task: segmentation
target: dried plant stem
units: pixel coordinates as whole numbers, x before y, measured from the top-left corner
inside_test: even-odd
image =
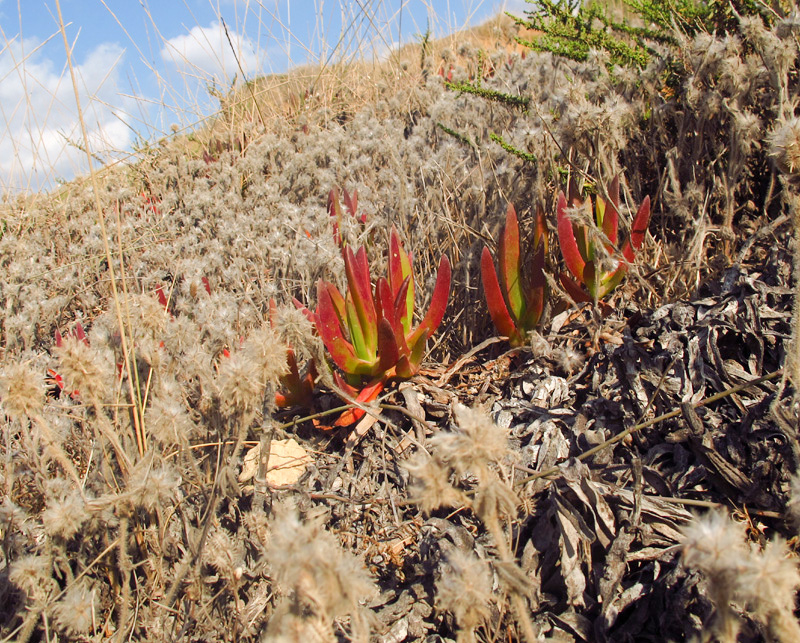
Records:
[[[100,432],[109,442],[114,450],[123,476],[127,475],[133,465],[121,442],[114,427],[103,411],[103,408],[99,401],[95,399],[92,405]]]
[[[127,545],[129,521],[128,516],[123,515],[120,519],[118,546],[118,566],[121,577],[120,581],[121,587],[121,594],[119,598],[119,608],[118,623],[116,635],[116,640],[121,643],[126,637],[128,616],[130,611],[130,577],[131,565],[127,550]]]
[[[40,414],[31,415],[31,418],[40,429],[42,438],[45,442],[48,449],[56,461],[63,467],[65,471],[76,484],[76,488],[82,491],[82,485],[80,477],[73,463],[58,443],[54,439],[48,422]]]
[[[131,400],[135,401],[137,397],[134,390],[133,370],[131,362],[132,353],[129,352],[127,330],[124,321],[117,286],[112,254],[107,233],[100,195],[100,188],[94,166],[88,133],[83,115],[70,47],[68,42],[60,4],[60,0],[56,0],[56,6],[59,22],[59,26],[65,49],[77,110],[78,119],[80,124],[93,190],[96,211],[101,233],[109,275],[117,321],[119,325],[121,344]],[[140,456],[144,454],[145,448],[144,436],[142,432],[140,410],[134,406],[131,412],[133,418],[136,441]]]
[[[521,629],[525,640],[531,643],[539,640],[530,618],[530,610],[524,597],[518,592],[511,588],[510,593],[510,599],[512,607],[515,613],[517,622]],[[483,522],[495,542],[499,558],[504,564],[516,566],[516,562],[507,544],[505,535],[500,525],[496,512],[489,515],[481,516]]]
[[[262,511],[270,514],[272,507],[272,497],[267,477],[268,466],[271,448],[271,444],[274,433],[274,428],[271,421],[265,421],[261,430],[259,459],[257,471],[254,480],[254,495],[253,506],[255,511]]]

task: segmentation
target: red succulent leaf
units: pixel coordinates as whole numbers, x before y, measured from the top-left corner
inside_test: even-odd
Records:
[[[367,352],[374,353],[377,346],[377,317],[373,300],[368,263],[365,250],[362,246],[354,256],[351,247],[346,247],[344,252],[346,276],[348,283],[348,294],[352,296],[354,307]]]
[[[89,341],[87,336],[81,323],[77,321],[75,328],[73,332],[74,337],[79,341],[83,342],[84,344],[89,345]]]
[[[393,295],[396,297],[406,279],[412,276],[411,260],[409,255],[404,251],[396,229],[393,225],[390,234],[389,265],[389,282]],[[414,301],[413,276],[406,293],[405,312],[401,317],[405,336],[409,334],[413,319]]]
[[[204,277],[201,277],[201,281],[206,291],[210,296],[211,293],[211,288],[209,280],[206,276],[202,276]]]
[[[506,215],[506,221],[498,252],[500,276],[505,292],[510,311],[514,318],[518,320],[525,318],[525,300],[520,272],[520,248],[518,220],[513,204],[509,203]]]
[[[566,265],[569,270],[578,280],[582,280],[585,263],[586,263],[578,248],[578,244],[575,238],[572,222],[567,213],[567,201],[563,192],[559,192],[557,200],[557,226],[559,243]],[[570,189],[572,189],[573,183],[571,180],[570,185]]]
[[[644,199],[637,212],[632,224],[629,240],[623,248],[623,254],[628,262],[633,262],[635,252],[641,248],[645,237],[651,213],[649,194]]]
[[[280,391],[275,394],[275,403],[278,408],[285,408],[295,406],[301,406],[307,408],[312,407],[314,382],[316,375],[316,368],[313,360],[309,361],[308,372],[301,378],[294,352],[290,347],[287,351],[287,361],[290,371],[279,379],[285,391]]]
[[[517,328],[507,308],[499,283],[490,251],[484,246],[481,259],[481,270],[484,293],[491,317],[499,333],[504,336],[511,337],[517,334]]]
[[[619,265],[616,270],[604,274],[598,286],[598,291],[597,298],[598,300],[603,298],[617,287],[624,277],[627,272],[628,266],[626,262],[620,261]]]
[[[534,225],[534,248],[538,248],[541,244],[543,247],[543,254],[546,256],[548,248],[548,239],[546,217],[543,208],[540,203],[537,207]]]
[[[304,305],[300,301],[293,297],[292,299],[293,303],[298,310],[300,310],[311,323],[316,326],[316,318],[315,314],[311,311]]]
[[[413,320],[408,317],[408,294],[413,288],[413,280],[410,274],[402,283],[399,290],[395,295],[393,311],[394,319],[393,325],[397,327],[396,331],[399,339],[402,352],[407,353],[406,336],[410,334],[408,330]],[[410,314],[413,314],[413,306]]]
[[[600,297],[598,296],[597,267],[593,261],[588,261],[584,267],[583,278],[583,282],[592,300],[597,301]]]
[[[334,372],[334,378],[338,386],[350,397],[360,404],[366,404],[375,400],[384,388],[386,380],[380,379],[364,387],[359,390],[347,384],[339,374]],[[352,408],[343,412],[334,423],[335,427],[349,426],[357,421],[365,415],[365,410],[358,408]]]
[[[358,358],[355,354],[353,346],[343,335],[339,319],[337,314],[328,289],[321,281],[318,290],[318,304],[315,322],[320,336],[335,363],[345,372],[355,374],[361,373],[368,374],[371,365]]]
[[[559,277],[562,285],[568,294],[576,303],[587,302],[591,302],[592,300],[589,294],[581,287],[579,283],[574,280],[565,273],[561,273]]]
[[[164,309],[165,311],[168,310],[168,302],[161,285],[156,288],[156,295],[160,304]]]
[[[327,291],[341,326],[345,329],[346,323],[346,303],[344,298],[336,287],[332,284],[326,281],[321,282]],[[318,293],[318,302],[319,300],[319,291]]]
[[[569,207],[573,208],[577,208],[583,205],[584,201],[580,194],[577,184],[573,175],[570,179],[568,185],[568,193]]]
[[[333,219],[333,238],[335,243],[342,248],[343,245],[343,241],[340,234],[342,227],[342,212],[339,197],[339,191],[337,186],[335,186],[329,191],[328,204],[327,206],[329,214]],[[346,199],[349,196],[345,190]]]
[[[410,345],[410,349],[409,353],[400,357],[395,370],[397,376],[404,379],[408,379],[416,374],[424,356],[426,344],[426,339],[424,335],[419,335]]]
[[[432,335],[441,323],[447,307],[451,278],[451,268],[447,256],[443,255],[440,261],[433,293],[428,311],[418,327],[406,338],[413,354],[414,350],[413,346],[422,336],[426,340]]]
[[[528,287],[524,292],[526,300],[526,316],[521,320],[522,326],[526,329],[534,329],[538,324],[544,311],[545,299],[547,295],[547,282],[544,270],[545,262],[545,249],[546,243],[540,243],[534,250],[529,273],[529,282]]]
[[[397,350],[402,354],[408,353],[404,333],[404,327],[402,321],[402,316],[405,311],[405,298],[411,280],[409,276],[403,283],[398,294],[394,296],[386,278],[380,278],[376,286],[376,303],[379,309],[379,324],[381,319],[385,319],[392,329]],[[378,350],[380,354],[380,337]]]
[[[395,367],[400,357],[397,338],[394,330],[390,322],[385,318],[381,318],[378,324],[378,364],[380,371],[386,373]]]
[[[357,214],[358,196],[357,190],[355,190],[351,196],[346,189],[344,189],[344,198],[345,206],[353,218],[357,218]]]

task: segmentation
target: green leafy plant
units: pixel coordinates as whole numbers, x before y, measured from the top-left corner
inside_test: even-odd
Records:
[[[512,346],[524,345],[528,333],[537,327],[543,314],[547,293],[547,284],[544,267],[548,244],[547,231],[543,208],[537,208],[533,243],[528,259],[528,270],[523,274],[521,260],[519,226],[514,204],[509,204],[506,215],[506,223],[499,243],[498,256],[500,279],[498,278],[492,256],[488,248],[484,247],[481,259],[481,269],[484,292],[491,317],[498,331],[509,339]]]
[[[608,198],[596,197],[594,219],[596,226],[591,224],[591,200],[582,200],[574,180],[570,180],[568,197],[560,191],[557,200],[557,225],[559,243],[566,266],[574,279],[564,272],[560,276],[561,284],[575,302],[590,302],[597,303],[617,287],[627,272],[629,264],[633,262],[635,253],[643,243],[650,217],[650,197],[645,196],[632,223],[630,236],[618,251],[619,197],[619,175],[610,183]],[[588,219],[585,223],[575,219]]]
[[[361,247],[355,252],[347,244],[343,248],[347,285],[345,296],[330,282],[319,280],[317,287],[317,310],[312,313],[295,300],[295,304],[309,316],[340,373],[334,371],[334,378],[343,391],[360,402],[370,401],[378,395],[387,381],[393,378],[407,379],[416,373],[424,355],[426,343],[441,323],[448,301],[451,276],[450,262],[445,255],[441,258],[429,309],[417,327],[413,327],[415,293],[411,257],[403,248],[396,229],[392,227],[389,246],[388,278],[381,277],[373,288],[365,249]],[[341,417],[338,425],[346,423]]]

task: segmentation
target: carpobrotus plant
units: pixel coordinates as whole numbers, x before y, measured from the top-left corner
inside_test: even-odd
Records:
[[[369,402],[377,396],[387,381],[393,378],[407,379],[416,373],[424,356],[426,344],[440,324],[447,306],[451,276],[450,262],[445,255],[441,258],[429,309],[418,325],[414,329],[415,292],[411,257],[403,248],[394,225],[389,238],[388,278],[381,277],[373,287],[365,248],[361,247],[355,252],[346,244],[342,250],[348,287],[344,297],[332,283],[321,279],[317,286],[317,307],[315,312],[307,312],[335,364],[341,372],[333,372],[338,386],[357,402]],[[305,308],[296,300],[298,308]]]
[[[498,250],[500,281],[497,276],[491,254],[485,246],[481,258],[481,271],[485,297],[493,322],[500,333],[508,337],[512,347],[524,344],[530,331],[534,330],[540,322],[544,311],[547,294],[547,283],[544,268],[548,245],[547,232],[544,211],[541,207],[537,207],[533,242],[527,257],[527,270],[522,270],[522,263],[519,225],[514,204],[509,204],[506,215],[506,220]]]
[[[566,266],[573,277],[563,272],[560,276],[561,284],[574,301],[596,303],[604,298],[620,284],[634,258],[635,252],[642,246],[650,217],[650,199],[647,195],[642,202],[632,223],[629,238],[618,249],[619,207],[619,175],[610,183],[608,198],[596,197],[594,222],[591,215],[591,201],[581,198],[576,183],[570,179],[568,197],[561,191],[557,199],[557,218],[559,243]]]

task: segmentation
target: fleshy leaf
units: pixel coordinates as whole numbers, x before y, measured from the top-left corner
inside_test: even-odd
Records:
[[[396,228],[393,225],[390,234],[389,273],[389,282],[394,296],[396,297],[405,279],[412,276],[411,260],[402,247]],[[404,332],[406,336],[410,333],[411,325],[413,321],[414,299],[413,277],[406,294],[405,313],[402,317]]]
[[[594,262],[587,262],[584,268],[583,277],[584,277],[583,281],[585,286],[588,291],[590,297],[593,301],[597,301],[599,299],[598,292],[598,285],[597,280],[596,267]]]
[[[543,250],[545,257],[548,249],[548,239],[546,219],[544,210],[540,204],[537,206],[534,227],[534,248],[538,248],[540,244],[543,245]]]
[[[357,391],[346,385],[336,373],[334,374],[337,384],[357,402],[364,404],[370,403],[376,399],[383,389],[385,385],[385,381],[381,379]],[[352,408],[343,412],[335,421],[334,426],[339,427],[348,426],[354,423],[364,416],[366,412],[362,409],[358,408]]]
[[[572,274],[580,281],[583,279],[583,273],[585,261],[580,252],[575,237],[572,223],[567,213],[567,201],[563,192],[560,192],[557,201],[557,228],[560,248],[567,267]]]
[[[317,331],[335,363],[346,373],[359,374],[368,374],[370,370],[370,365],[357,357],[351,344],[343,336],[339,320],[330,297],[329,291],[321,282],[318,288],[318,304],[316,318]]]
[[[378,324],[378,367],[380,371],[386,373],[395,367],[400,357],[398,349],[398,342],[391,324],[386,318],[381,318]]]
[[[377,318],[372,295],[372,291],[365,248],[360,248],[355,256],[349,246],[344,248],[345,267],[348,284],[348,294],[352,296],[353,301],[365,347],[365,354],[374,354],[377,347],[377,335],[376,330]]]
[[[619,175],[616,175],[609,186],[608,194],[609,199],[605,204],[605,211],[600,224],[605,235],[613,245],[617,245],[619,210],[618,212],[619,202]]]
[[[518,320],[523,319],[525,315],[525,302],[520,275],[520,249],[518,220],[513,204],[509,203],[506,215],[506,221],[498,252],[500,275],[505,291],[511,315]]]
[[[435,286],[428,311],[416,330],[407,337],[407,342],[413,354],[418,338],[428,339],[440,325],[447,307],[451,278],[451,268],[447,256],[443,255],[440,261]]]
[[[395,297],[394,304],[394,320],[393,325],[394,326],[399,349],[402,354],[408,354],[409,350],[406,341],[406,337],[404,319],[407,309],[406,305],[407,301],[407,294],[412,285],[412,279],[410,275],[403,282]],[[409,327],[411,322],[409,320]]]
[[[545,259],[545,243],[541,243],[535,248],[528,275],[529,284],[525,291],[526,305],[526,316],[521,320],[523,328],[528,329],[532,329],[537,326],[543,313],[547,289],[547,283],[544,271]]]
[[[354,302],[348,292],[348,297],[345,303],[346,309],[346,323],[341,327],[349,330],[349,339],[352,344],[356,356],[361,359],[369,361],[374,361],[375,355],[370,349],[366,342],[365,334],[362,328]]]
[[[641,248],[645,237],[651,213],[650,208],[650,199],[648,194],[645,198],[640,206],[634,219],[631,228],[630,238],[623,248],[623,254],[629,262],[633,262],[635,252]]]
[[[499,333],[504,336],[511,337],[517,334],[517,328],[507,308],[496,273],[490,251],[484,247],[481,259],[481,270],[484,293],[491,317]]]
[[[334,241],[337,245],[341,245],[340,231],[342,220],[341,208],[339,198],[338,187],[334,186],[329,192],[328,203],[328,211],[330,216],[334,219],[333,224],[333,237]]]
[[[562,285],[568,294],[576,303],[587,302],[591,302],[592,300],[588,293],[582,289],[579,283],[574,280],[565,273],[561,273],[559,277]]]
[[[345,206],[353,218],[357,217],[358,191],[354,190],[352,195],[349,194],[346,187],[343,192],[343,199],[344,197]]]
[[[604,276],[599,286],[598,299],[601,299],[614,290],[621,282],[627,272],[627,264],[621,261],[616,270]]]

